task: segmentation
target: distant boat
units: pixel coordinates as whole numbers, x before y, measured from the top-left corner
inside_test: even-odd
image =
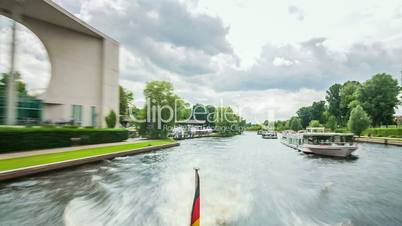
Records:
[[[263,133],[262,131],[262,135],[261,133],[263,139],[277,139],[278,137],[276,132],[272,131],[264,131]]]
[[[282,137],[281,142],[286,145],[293,148],[306,153],[311,153],[319,155],[338,157],[346,157],[351,155],[358,147],[353,141],[353,134],[337,133],[333,133],[325,132],[325,128],[307,128],[306,131],[293,132],[287,131]]]

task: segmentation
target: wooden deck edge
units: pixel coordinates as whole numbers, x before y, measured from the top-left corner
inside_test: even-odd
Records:
[[[35,166],[18,169],[0,172],[0,182],[3,181],[11,180],[23,177],[41,173],[62,169],[70,167],[78,166],[90,163],[100,162],[100,161],[113,159],[117,157],[122,157],[141,154],[147,153],[163,149],[179,146],[179,143],[174,143],[172,144],[167,144],[163,145],[146,147],[138,149],[107,154],[71,160]]]

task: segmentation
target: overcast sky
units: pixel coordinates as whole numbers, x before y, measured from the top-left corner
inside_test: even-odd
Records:
[[[178,95],[193,103],[206,103],[230,105],[234,107],[241,107],[241,114],[251,121],[260,121],[267,118],[285,119],[293,115],[298,108],[324,98],[325,92],[332,83],[350,80],[364,81],[376,73],[389,73],[399,79],[402,66],[402,0],[341,0],[333,1],[311,0],[284,0],[280,1],[266,0],[147,0],[54,0],[75,15],[121,43],[120,56],[120,83],[134,92],[137,104],[143,104],[143,89],[146,82],[153,80],[167,80],[172,82]],[[49,77],[49,64],[46,59],[46,53],[38,39],[25,29],[20,28],[19,39],[24,40],[20,47],[19,69],[31,89],[44,88]],[[0,41],[0,71],[7,70],[5,52],[9,30],[8,21],[2,17]]]

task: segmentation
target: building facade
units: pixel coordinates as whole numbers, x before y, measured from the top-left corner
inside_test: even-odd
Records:
[[[51,76],[49,84],[44,94],[39,97],[43,103],[43,120],[52,123],[73,122],[82,126],[106,127],[105,118],[112,110],[118,115],[119,109],[119,43],[85,23],[50,0],[33,0],[27,1],[1,0],[0,5],[0,14],[10,18],[24,25],[34,33],[41,40],[47,51],[51,67]]]

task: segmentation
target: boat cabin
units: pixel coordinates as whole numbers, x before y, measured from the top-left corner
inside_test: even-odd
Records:
[[[303,141],[305,144],[318,145],[334,145],[332,144],[339,145],[343,145],[347,144],[352,145],[353,143],[353,134],[349,134],[331,133],[321,133],[323,134],[317,133],[311,133],[309,134],[304,134],[303,137]]]
[[[309,133],[325,133],[325,127],[308,127],[307,129],[306,127],[306,132]]]

